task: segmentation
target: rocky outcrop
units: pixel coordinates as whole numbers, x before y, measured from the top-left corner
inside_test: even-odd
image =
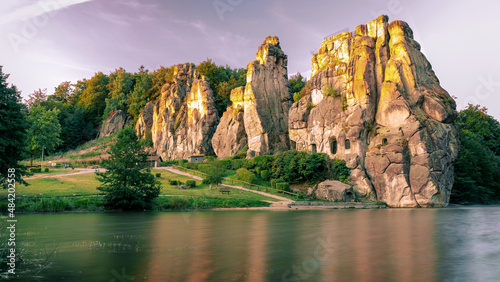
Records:
[[[256,56],[256,60],[248,63],[247,82],[245,89],[243,105],[244,109],[244,124],[248,139],[248,155],[249,157],[272,153],[289,148],[288,125],[288,115],[289,109],[292,104],[292,98],[287,76],[287,57],[281,49],[278,38],[268,36],[259,49]]]
[[[143,110],[139,116],[136,125],[136,130],[139,134],[138,137],[142,139],[146,138],[148,134],[151,134],[151,129],[155,120],[153,118],[155,105],[157,105],[159,101],[154,101],[156,102],[148,102]]]
[[[396,21],[389,24],[387,16],[381,16],[370,23],[356,27],[355,33],[345,32],[324,40],[313,60],[311,83],[312,93],[293,105],[289,113],[289,129],[292,148],[326,153],[332,157],[345,160],[348,166],[353,169],[351,176],[357,195],[370,199],[377,199],[395,207],[436,207],[447,206],[454,178],[454,162],[458,156],[459,144],[458,131],[453,122],[456,117],[455,102],[441,86],[428,61],[420,51],[420,46],[413,38],[412,31],[406,22]]]
[[[184,64],[175,66],[174,81],[163,86],[161,98],[153,105],[151,131],[154,148],[157,154],[165,160],[184,159],[193,154],[203,154],[210,155],[214,154],[211,142],[218,120],[217,112],[212,91],[205,77],[200,74],[194,64]],[[150,124],[151,104],[142,114],[136,126],[139,136],[146,136]]]
[[[102,137],[111,135],[117,133],[122,130],[125,126],[133,124],[132,123],[132,118],[125,113],[121,110],[117,110],[119,111],[112,111],[110,112],[99,133],[99,137]]]
[[[222,117],[215,133],[212,139],[212,145],[218,158],[226,158],[234,155],[248,145],[244,124],[244,116],[243,101],[245,87],[239,87],[232,90],[230,97],[232,105],[227,108]]]
[[[309,191],[309,196],[316,199],[325,201],[346,202],[356,202],[355,194],[350,185],[337,181],[328,180],[318,184],[318,185]]]

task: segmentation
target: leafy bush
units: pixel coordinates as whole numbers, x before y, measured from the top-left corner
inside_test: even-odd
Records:
[[[336,159],[334,160],[330,160],[328,164],[330,173],[329,177],[344,183],[349,183],[350,179],[350,170],[346,165],[345,161],[339,160],[340,159]]]
[[[277,178],[279,179],[273,179],[270,181],[271,183],[272,188],[275,188],[276,190],[276,184],[278,183],[282,183],[286,181],[281,178]]]
[[[276,189],[279,190],[286,191],[290,191],[290,184],[287,182],[283,182],[279,183],[276,183]]]
[[[178,165],[181,166],[182,166],[187,163],[188,163],[188,160],[182,159],[178,161]]]
[[[268,179],[269,181],[270,174],[269,170],[262,170],[260,173],[260,175],[262,179],[267,181]]]
[[[299,92],[297,92],[293,94],[293,98],[294,102],[298,102],[302,97],[301,93]]]
[[[241,179],[246,182],[250,183],[254,183],[256,179],[255,175],[247,169],[245,168],[241,168],[237,170],[237,174],[240,178]]]
[[[276,178],[281,178],[290,183],[299,183],[306,182],[310,183],[319,182],[326,179],[328,176],[328,170],[327,159],[329,159],[327,155],[323,153],[316,153],[310,154],[306,152],[290,151],[278,153],[275,157],[275,161],[273,162],[272,175]]]
[[[326,83],[322,88],[322,94],[326,97],[340,97],[340,95],[333,87],[330,83]]]
[[[45,168],[44,171],[46,173],[50,172],[49,171],[49,168]]]
[[[29,172],[34,173],[39,173],[41,172],[41,168],[31,167],[30,169],[29,167]]]
[[[192,188],[196,187],[196,181],[194,180],[187,180],[186,182],[186,186]]]
[[[169,184],[172,185],[178,185],[178,181],[176,180],[169,180]]]
[[[157,173],[154,175],[158,178],[162,177],[161,176],[161,173]]]
[[[162,166],[166,166],[179,164],[179,161],[177,160],[167,160],[169,161],[164,161],[162,162]]]

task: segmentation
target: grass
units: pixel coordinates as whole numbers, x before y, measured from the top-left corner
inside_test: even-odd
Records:
[[[88,174],[68,175],[42,178],[28,179],[29,186],[21,185],[16,185],[16,212],[54,212],[79,210],[96,211],[103,211],[104,197],[95,197],[101,193],[96,189],[100,184],[93,172]],[[250,192],[232,189],[230,194],[222,194],[216,189],[210,190],[208,185],[202,184],[200,180],[196,180],[196,187],[188,189],[179,189],[175,186],[169,185],[169,180],[176,180],[184,183],[191,178],[159,169],[152,169],[153,174],[160,173],[161,177],[157,179],[162,183],[161,195],[174,195],[157,197],[154,202],[154,210],[160,211],[167,210],[200,209],[227,207],[241,207],[270,206],[266,201],[277,201],[276,199]],[[6,201],[8,191],[0,188],[0,211],[6,212],[8,201]],[[47,175],[51,173],[40,173],[39,175]],[[55,169],[53,174],[59,173]]]

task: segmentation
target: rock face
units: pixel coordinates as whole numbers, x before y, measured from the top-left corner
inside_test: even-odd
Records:
[[[99,137],[102,137],[111,135],[117,133],[121,130],[127,125],[131,125],[132,121],[131,117],[127,115],[127,114],[120,110],[116,111],[112,111],[104,123],[99,133]]]
[[[215,133],[212,139],[212,145],[216,155],[220,158],[226,158],[234,155],[248,145],[244,124],[244,115],[243,100],[245,87],[239,87],[232,90],[230,98],[233,104],[227,108],[222,117]]]
[[[149,104],[141,115],[136,125],[139,136],[145,136],[150,129],[151,131],[155,152],[165,160],[184,159],[193,154],[203,154],[210,155],[214,154],[211,142],[218,120],[212,91],[205,77],[200,74],[194,64],[182,64],[175,67],[173,83],[168,83],[163,86],[161,98],[154,104]]]
[[[288,113],[293,101],[287,76],[287,57],[281,49],[278,38],[268,36],[259,49],[256,56],[256,60],[248,63],[247,82],[245,89],[243,105],[244,109],[244,125],[248,138],[248,157],[274,153],[279,150],[289,149],[288,124]]]
[[[354,35],[348,32],[341,33],[324,41],[313,59],[311,83],[312,93],[293,105],[289,113],[289,129],[292,148],[326,153],[332,157],[345,160],[348,166],[353,169],[351,176],[357,196],[385,201],[390,207],[438,207],[447,206],[454,179],[454,162],[458,156],[459,144],[458,131],[453,122],[456,117],[455,102],[441,86],[428,61],[420,51],[420,46],[413,38],[413,33],[407,23],[397,20],[389,24],[387,16],[381,16],[370,23],[356,27]]]
[[[156,102],[148,102],[140,115],[136,124],[136,130],[140,135],[137,136],[142,139],[146,138],[148,134],[151,134],[151,129],[153,125],[154,121],[153,117],[154,113],[154,108],[158,101],[154,101]]]

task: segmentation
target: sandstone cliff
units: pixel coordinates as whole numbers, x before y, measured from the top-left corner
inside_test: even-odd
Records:
[[[239,87],[231,91],[230,100],[232,101],[232,105],[224,112],[216,131],[212,139],[212,145],[218,158],[226,158],[234,155],[248,145],[244,124],[244,116],[243,101],[245,87]]]
[[[289,149],[288,124],[288,115],[289,109],[292,104],[292,98],[287,76],[287,57],[280,47],[279,40],[276,36],[272,37],[268,36],[258,50],[255,61],[248,63],[247,82],[245,89],[243,105],[244,109],[244,124],[246,133],[248,137],[248,157],[267,154],[271,154],[279,150]]]
[[[132,118],[122,111],[118,110],[119,111],[114,111],[110,112],[99,133],[99,137],[102,137],[111,135],[117,133],[122,130],[125,126],[133,124],[132,123]]]
[[[454,178],[453,166],[459,150],[458,130],[453,122],[456,117],[455,102],[441,86],[428,61],[420,51],[420,46],[413,38],[412,31],[406,22],[396,21],[389,24],[387,16],[381,16],[370,23],[356,27],[354,34],[345,32],[324,40],[313,60],[311,81],[312,93],[293,105],[289,113],[289,128],[292,147],[296,149],[328,153],[332,158],[344,159],[353,170],[351,177],[359,196],[385,201],[388,205],[398,207],[432,207],[447,206]]]
[[[199,73],[194,64],[184,64],[175,66],[174,81],[163,86],[161,98],[156,103],[147,105],[136,125],[138,136],[146,136],[148,131],[151,131],[154,148],[157,154],[165,160],[184,159],[193,154],[199,154],[214,155],[211,140],[219,120],[217,114],[212,91],[205,77]]]

